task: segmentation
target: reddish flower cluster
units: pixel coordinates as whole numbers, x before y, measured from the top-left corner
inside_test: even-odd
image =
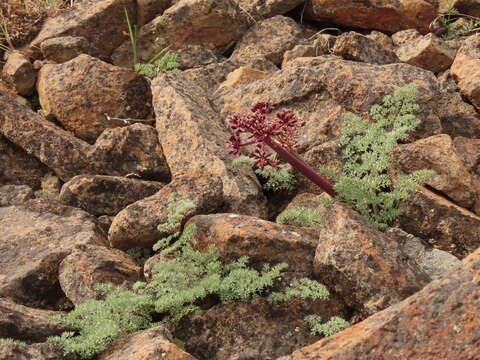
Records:
[[[253,165],[262,168],[267,165],[277,167],[280,163],[273,158],[271,153],[267,144],[273,139],[277,141],[286,148],[292,150],[297,147],[297,133],[298,129],[304,126],[305,122],[297,118],[291,110],[282,110],[276,114],[276,118],[272,119],[268,118],[274,108],[267,102],[257,102],[252,107],[250,113],[241,116],[237,115],[230,116],[228,120],[231,128],[234,130],[234,134],[229,138],[228,143],[231,150],[229,153],[238,156],[242,154],[241,147],[252,145],[256,147],[246,155],[256,160]],[[241,134],[249,134],[247,138],[242,143]]]

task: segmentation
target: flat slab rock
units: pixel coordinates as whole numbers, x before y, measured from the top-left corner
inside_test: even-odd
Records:
[[[477,359],[480,349],[478,311],[480,307],[480,249],[464,260],[460,268],[429,284],[419,292],[399,303],[374,315],[359,323],[333,336],[318,342],[277,360],[328,360],[351,359],[365,360],[378,359],[409,359],[413,360],[438,359]]]
[[[0,272],[0,296],[10,297],[24,305],[43,308],[54,307],[59,298],[64,298],[58,283],[58,269],[61,261],[72,252],[77,245],[86,244],[105,245],[106,241],[97,227],[94,218],[84,211],[63,205],[52,200],[40,199],[26,201],[23,205],[0,207]]]

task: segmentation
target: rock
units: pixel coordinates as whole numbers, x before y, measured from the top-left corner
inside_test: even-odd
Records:
[[[383,48],[387,50],[394,51],[394,46],[391,37],[384,33],[377,31],[374,30],[369,33],[371,34],[365,35],[369,38],[375,41],[383,47]]]
[[[132,125],[110,129],[106,129],[97,139],[95,143],[89,150],[87,157],[91,163],[95,164],[97,174],[117,176],[130,176],[134,175],[146,179],[167,182],[171,180],[170,171],[162,150],[155,128],[147,125],[137,123]]]
[[[29,96],[33,94],[35,89],[36,73],[32,65],[27,57],[17,52],[11,52],[8,56],[2,72],[3,79],[12,86],[19,95],[25,96]]]
[[[393,161],[392,166],[393,171],[408,174],[421,169],[432,169],[438,174],[425,182],[430,186],[436,190],[445,194],[451,199],[461,206],[468,208],[474,207],[476,203],[480,201],[479,184],[469,173],[463,162],[461,157],[457,154],[451,138],[445,134],[440,134],[408,144],[401,145],[395,148],[392,153],[392,157]]]
[[[439,4],[438,8],[441,9],[448,8],[452,8],[457,9],[460,13],[476,17],[480,17],[480,10],[478,6],[478,0],[439,0]]]
[[[27,201],[22,205],[18,205],[0,208],[0,242],[2,246],[0,250],[0,296],[10,297],[15,301],[23,305],[42,308],[54,308],[56,303],[63,298],[58,281],[58,269],[61,261],[72,252],[75,247],[81,244],[88,244],[105,245],[105,240],[97,228],[94,218],[81,210],[65,206],[51,200],[36,199]]]
[[[187,176],[176,176],[173,181],[161,189],[157,194],[136,202],[128,206],[116,215],[110,228],[108,238],[112,247],[124,250],[136,247],[150,248],[161,238],[161,234],[156,230],[158,225],[165,222],[167,218],[167,209],[170,198],[173,193],[177,194],[178,198],[187,197],[193,201],[195,208],[189,211],[182,219],[182,224],[191,216],[202,213],[209,213],[217,211],[223,206],[222,189],[222,182],[217,178],[213,178],[201,173],[192,173]]]
[[[275,264],[284,262],[289,265],[286,271],[311,274],[314,255],[318,240],[313,232],[309,233],[306,229],[301,229],[275,223],[244,215],[228,214],[215,214],[211,215],[197,215],[189,220],[186,225],[192,224],[197,227],[197,231],[190,241],[194,249],[205,253],[211,245],[215,245],[225,262],[231,262],[243,256],[248,256],[251,260],[249,265],[260,268],[263,263]]]
[[[26,185],[5,185],[0,187],[0,206],[20,205],[34,197],[34,193],[30,187]]]
[[[340,125],[347,111],[352,111],[358,114],[369,111],[371,106],[381,102],[384,96],[391,93],[397,88],[412,82],[418,85],[419,101],[421,110],[417,116],[423,121],[414,134],[418,138],[441,133],[441,125],[437,114],[438,82],[431,72],[404,64],[374,65],[348,61],[331,56],[322,56],[314,58],[301,58],[291,61],[281,71],[277,71],[267,78],[233,88],[221,88],[213,94],[214,105],[224,119],[233,114],[243,114],[249,111],[252,104],[258,101],[266,101],[272,103],[275,112],[287,107],[307,123],[299,133],[299,154],[312,147],[339,136]]]
[[[136,23],[139,28],[148,23],[152,20],[158,16],[162,15],[164,11],[170,7],[174,1],[172,0],[137,0],[137,18]]]
[[[0,184],[27,185],[36,190],[40,188],[43,176],[48,172],[48,168],[34,157],[29,155],[21,148],[7,140],[0,132]]]
[[[447,45],[445,41],[431,33],[424,36],[420,39],[416,39],[412,41],[402,44],[396,51],[398,58],[403,62],[437,73],[450,67],[455,58],[456,52]]]
[[[135,19],[136,13],[136,2],[133,0],[106,0],[102,1],[90,0],[76,2],[74,7],[72,7],[67,11],[61,12],[57,16],[49,18],[44,24],[41,31],[29,45],[30,51],[39,58],[39,49],[42,42],[47,39],[68,36],[83,37],[87,39],[90,45],[101,51],[99,55],[108,57],[114,49],[115,49],[128,38],[124,14],[125,8],[128,12],[131,19]]]
[[[282,15],[292,10],[303,3],[303,0],[235,0],[235,1],[242,12],[249,14],[252,18],[256,20],[260,19],[264,19],[273,17],[277,15]]]
[[[351,27],[356,27],[366,29],[374,29],[389,32],[394,32],[405,29],[415,28],[424,33],[428,33],[430,23],[434,20],[437,14],[435,4],[422,0],[396,1],[396,0],[357,2],[353,2],[349,0],[311,0],[306,8],[306,15],[316,21],[331,23]]]
[[[191,174],[199,171],[206,174],[211,178],[219,178],[223,185],[223,198],[229,212],[245,213],[254,216],[262,217],[266,215],[266,201],[256,177],[251,169],[241,169],[231,165],[232,156],[228,154],[228,150],[225,143],[229,135],[219,116],[213,109],[203,89],[182,77],[175,75],[163,74],[156,77],[152,84],[157,132],[166,158],[174,178],[180,174]]]
[[[429,276],[432,280],[440,278],[461,265],[461,261],[456,257],[447,252],[432,247],[423,242],[422,240],[398,228],[393,227],[388,229],[385,233],[391,240],[397,242],[403,248],[401,252],[407,258],[409,262],[413,262]]]
[[[368,37],[352,31],[344,33],[337,37],[333,50],[334,54],[342,57],[347,60],[350,60],[382,65],[399,62],[399,60],[393,51],[386,49],[374,40]]]
[[[137,35],[138,62],[146,62],[161,50],[169,46],[172,51],[183,48],[188,45],[202,45],[220,54],[236,42],[248,27],[248,16],[240,11],[233,0],[179,0],[159,16],[141,28]],[[123,43],[112,55],[113,64],[125,66],[131,65],[131,45],[129,40]]]
[[[69,61],[82,54],[86,54],[94,56],[95,52],[86,38],[81,36],[62,36],[47,39],[40,44],[40,48],[43,56],[45,59],[53,61],[57,63],[61,63]]]
[[[15,344],[9,344],[0,346],[0,359],[5,360],[15,359],[16,360],[80,360],[76,355],[71,353],[67,355],[64,355],[63,350],[55,344],[49,343],[40,343],[26,346]]]
[[[65,63],[56,65],[51,64],[43,66],[38,75],[37,88],[42,109],[54,115],[64,128],[80,138],[93,143],[98,136],[107,128],[125,125],[118,121],[106,118],[105,114],[113,118],[122,118],[145,119],[151,110],[151,98],[150,89],[147,81],[132,70],[116,67],[85,54]]]
[[[231,58],[233,60],[240,60],[259,58],[265,58],[278,66],[282,63],[283,56],[286,51],[291,49],[300,41],[303,36],[303,28],[293,20],[283,16],[279,15],[274,17],[258,22],[247,31],[236,45]]]
[[[94,290],[97,284],[109,283],[117,285],[131,286],[134,282],[142,280],[142,269],[132,258],[122,251],[115,249],[110,249],[103,246],[85,245],[77,248],[61,262],[59,269],[59,280],[61,288],[67,297],[71,300],[73,304],[78,305],[90,299],[99,299],[102,297]]]
[[[458,51],[450,70],[453,77],[457,83],[460,90],[461,94],[470,100],[477,110],[480,109],[480,35],[479,34],[468,37]]]
[[[324,224],[320,231],[319,241],[314,260],[314,271],[319,280],[324,283],[342,297],[348,305],[354,308],[362,315],[370,315],[402,300],[419,290],[428,283],[430,279],[416,264],[405,261],[400,245],[390,240],[381,232],[368,223],[362,216],[348,207],[340,204],[335,204],[329,207],[329,211],[324,214]]]
[[[231,72],[223,83],[221,83],[219,87],[232,87],[262,79],[268,76],[268,73],[266,72],[250,68],[245,66],[242,66],[237,69]]]
[[[135,360],[158,359],[162,358],[172,360],[196,360],[196,358],[185,352],[172,342],[168,331],[161,327],[156,327],[137,332],[124,336],[110,344],[99,356],[98,360],[111,360],[124,359]]]
[[[0,93],[0,133],[4,135],[8,140],[19,146],[28,153],[34,156],[49,168],[54,171],[61,180],[67,181],[74,176],[80,173],[90,173],[94,172],[91,165],[88,161],[86,155],[90,147],[88,144],[56,126],[28,108],[20,105],[12,98],[5,94]]]
[[[111,225],[113,221],[113,216],[102,215],[97,218],[97,222],[100,229],[105,236],[106,237],[108,236],[108,232]]]
[[[395,47],[399,47],[407,43],[418,41],[422,38],[422,35],[415,29],[409,29],[405,30],[399,31],[393,34],[392,35],[392,41]]]
[[[459,155],[468,171],[477,175],[480,176],[480,139],[471,139],[459,136],[453,139],[453,145],[457,154]]]
[[[217,305],[207,310],[189,316],[181,321],[178,330],[173,334],[184,342],[186,350],[201,359],[218,360],[253,359],[275,359],[279,356],[287,354],[298,348],[315,341],[320,337],[311,335],[303,319],[307,315],[316,314],[326,320],[333,316],[345,316],[339,301],[333,299],[327,300],[301,300],[297,299],[286,302],[275,304],[269,303],[263,297],[247,302],[228,302]]]
[[[435,281],[424,287],[421,291],[399,303],[370,317],[363,321],[337,334],[277,360],[311,360],[356,359],[360,360],[393,358],[410,359],[474,359],[478,354],[478,335],[480,327],[475,309],[480,308],[480,288],[478,284],[478,272],[480,268],[480,249],[463,261],[462,267]]]
[[[462,259],[480,246],[480,234],[478,230],[480,227],[480,217],[471,212],[424,188],[421,188],[411,193],[408,199],[402,202],[401,206],[402,212],[398,220],[399,226],[404,230],[409,233],[424,239],[437,248],[448,252]]]
[[[162,183],[119,177],[96,175],[80,175],[75,177],[65,184],[62,188],[59,200],[68,205],[78,207],[94,215],[115,215],[130,204],[157,193],[164,185]]]
[[[204,46],[196,45],[188,45],[184,47],[175,51],[177,58],[178,63],[180,64],[178,68],[182,70],[201,67],[210,64],[217,63],[225,59],[224,57],[218,56],[215,52],[208,48]]]
[[[438,111],[440,115],[440,120],[442,125],[443,133],[447,134],[454,138],[458,136],[462,136],[470,138],[480,138],[480,115],[473,106],[464,101],[454,81],[451,76],[450,71],[446,71],[438,78],[440,89],[440,96],[438,100]]]
[[[70,328],[63,326],[52,320],[52,316],[66,315],[62,312],[60,312],[36,309],[17,304],[7,299],[0,298],[0,338],[12,338],[25,341],[44,342],[49,337],[59,335],[65,331],[71,331]]]

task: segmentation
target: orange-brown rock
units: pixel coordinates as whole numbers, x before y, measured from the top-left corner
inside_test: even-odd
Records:
[[[33,94],[35,89],[36,73],[31,63],[27,57],[17,52],[10,52],[7,58],[7,60],[3,67],[2,74],[4,80],[13,87],[18,94],[24,96],[29,96]]]
[[[77,245],[86,244],[105,245],[106,241],[96,225],[95,219],[84,211],[63,205],[52,200],[42,199],[34,199],[19,205],[0,208],[0,242],[2,246],[0,250],[0,296],[9,297],[21,304],[34,307],[54,307],[57,302],[63,298],[58,282],[58,270],[61,261],[72,252]]]
[[[226,141],[230,135],[217,112],[213,109],[204,90],[190,81],[181,76],[172,74],[163,74],[156,77],[152,84],[157,132],[173,178],[180,174],[189,174],[197,172],[201,172],[212,179],[220,179],[223,185],[223,198],[228,211],[262,217],[266,215],[266,202],[259,183],[252,170],[231,165],[232,157],[228,152]]]
[[[177,199],[186,197],[192,200],[194,204],[194,208],[184,215],[180,222],[184,223],[191,217],[197,214],[216,212],[223,207],[224,203],[222,193],[222,182],[217,178],[213,178],[201,173],[193,173],[186,176],[178,176],[171,182],[154,195],[134,203],[128,206],[116,215],[109,230],[108,238],[112,247],[124,250],[136,247],[140,247],[151,248],[161,237],[166,235],[158,232],[157,226],[167,220],[167,207],[172,194],[176,194]]]
[[[306,13],[314,20],[326,22],[352,27],[381,30],[389,32],[393,32],[405,29],[415,28],[424,33],[428,32],[430,23],[436,18],[436,5],[433,1],[419,0],[384,0],[362,1],[361,2],[348,0],[312,0],[308,5]]]
[[[465,40],[463,44],[460,48],[451,67],[451,73],[457,83],[460,90],[463,96],[467,97],[476,108],[480,110],[480,34],[471,36]]]
[[[17,344],[0,345],[0,359],[11,360],[9,359],[22,360],[79,360],[79,357],[72,353],[65,355],[62,349],[58,345],[50,343],[39,343],[26,346]]]
[[[59,280],[61,288],[65,294],[73,304],[77,305],[91,299],[100,299],[99,294],[94,290],[97,284],[109,283],[117,285],[131,286],[134,282],[142,280],[142,269],[132,258],[125,253],[116,249],[112,249],[102,246],[87,245],[85,246],[79,246],[61,262],[59,269]]]
[[[437,175],[427,181],[428,185],[444,194],[461,206],[468,208],[475,207],[475,204],[480,201],[480,192],[479,183],[472,177],[461,158],[456,151],[452,140],[449,135],[443,134],[422,139],[413,143],[401,145],[394,149],[392,156],[393,160],[392,168],[397,172],[408,174],[420,169],[430,169],[435,171]]]
[[[392,51],[394,51],[394,46],[391,37],[386,34],[385,33],[373,30],[369,33],[371,34],[365,35],[369,38],[375,41],[379,44],[385,49]]]
[[[171,337],[167,330],[162,327],[156,327],[138,332],[124,336],[110,344],[99,356],[98,360],[117,360],[121,359],[136,360],[164,359],[173,360],[196,360],[196,358],[181,349],[171,341]]]
[[[463,258],[480,246],[480,217],[425,188],[419,188],[411,193],[408,199],[402,202],[401,207],[403,213],[399,218],[399,224],[401,228],[410,233],[426,240],[431,244],[440,249],[451,253],[459,258]]]
[[[419,39],[402,44],[395,52],[401,61],[436,73],[448,69],[453,62],[456,54],[455,50],[451,49],[442,39],[430,33]]]
[[[178,69],[183,70],[200,67],[225,60],[223,56],[217,54],[213,51],[205,46],[197,45],[188,45],[184,47],[175,51],[175,53],[177,56],[177,61],[179,64]]]
[[[138,27],[142,27],[144,25],[148,23],[156,17],[159,16],[167,9],[173,4],[173,0],[137,0],[137,18],[136,23]]]
[[[404,260],[400,245],[390,240],[381,232],[368,223],[361,215],[347,206],[340,204],[334,204],[328,208],[324,215],[324,222],[320,230],[319,242],[314,259],[314,271],[317,278],[343,297],[346,303],[355,308],[361,315],[370,315],[402,300],[419,290],[429,282],[430,278],[415,264]]]
[[[76,138],[71,134],[59,128],[30,109],[18,104],[15,100],[6,94],[0,93],[0,133],[10,141],[19,146],[29,154],[34,156],[58,175],[63,181],[67,181],[74,176],[80,173],[91,173],[93,170],[87,159],[87,154],[90,148],[88,143]]]
[[[192,218],[186,223],[196,225],[197,231],[190,241],[194,248],[205,253],[211,245],[215,245],[224,260],[230,262],[247,255],[251,260],[251,264],[276,263],[285,263],[289,265],[287,271],[300,272],[308,274],[312,272],[313,259],[318,241],[313,233],[301,229],[278,224],[250,216],[233,214],[214,214],[210,215],[199,215]]]
[[[340,56],[344,59],[382,65],[385,64],[389,64],[399,62],[399,60],[393,51],[386,49],[374,40],[368,37],[352,31],[344,33],[337,37],[332,50],[334,54]]]
[[[139,179],[98,175],[80,175],[75,177],[63,185],[59,198],[62,202],[68,205],[81,208],[93,215],[115,215],[130,204],[157,193],[165,184],[157,182],[138,180]]]
[[[37,88],[42,109],[53,115],[66,129],[78,137],[92,143],[107,128],[126,125],[119,121],[108,119],[106,115],[112,118],[122,118],[145,119],[151,110],[151,98],[150,89],[147,81],[132,70],[116,67],[85,54],[83,54],[63,64],[49,64],[42,67],[38,75]]]
[[[402,30],[392,34],[392,41],[394,45],[394,47],[399,47],[407,43],[415,41],[419,41],[422,37],[422,33],[421,35],[416,29],[409,29],[405,30]]]
[[[236,42],[248,27],[249,17],[239,9],[233,0],[182,0],[177,2],[156,18],[141,28],[138,34],[138,56],[139,62],[146,62],[161,50],[168,46],[173,50],[179,49],[188,45],[201,45],[220,53]],[[128,66],[131,62],[131,45],[129,40],[123,43],[112,55],[113,64]]]
[[[265,58],[277,65],[282,64],[283,55],[286,51],[292,49],[303,38],[303,30],[301,26],[296,23],[293,19],[279,15],[274,17],[258,22],[247,31],[236,45],[231,58],[233,60],[240,59],[243,61],[246,59]]]
[[[275,359],[279,356],[289,354],[295,349],[317,341],[320,336],[312,336],[303,318],[308,315],[315,314],[321,316],[325,321],[334,316],[347,316],[340,301],[333,298],[326,300],[294,299],[289,301],[273,304],[262,298],[246,302],[229,302],[218,304],[207,310],[189,316],[182,320],[174,335],[182,340],[185,344],[186,350],[200,359],[219,360],[260,359]]]
[[[32,190],[29,186],[25,185],[5,185],[0,187],[0,206],[19,205],[33,198],[34,194]]]
[[[20,340],[39,342],[47,341],[47,337],[59,335],[65,331],[72,331],[68,327],[58,324],[56,321],[52,320],[52,316],[66,315],[64,312],[51,311],[31,308],[17,304],[12,301],[5,298],[0,298],[0,338],[12,338]]]
[[[453,139],[453,144],[457,153],[461,158],[465,166],[470,172],[480,176],[480,139],[472,139],[460,136]]]
[[[79,36],[62,36],[60,37],[51,38],[42,42],[40,47],[44,58],[58,63],[69,61],[82,54],[88,54],[94,56],[95,52],[86,38]]]
[[[28,48],[36,56],[40,56],[39,51],[41,43],[47,39],[64,36],[80,36],[85,38],[89,41],[91,45],[100,50],[102,56],[109,56],[113,50],[125,41],[128,37],[124,14],[125,8],[128,12],[131,19],[135,19],[136,15],[136,2],[133,0],[88,0],[78,2],[67,11],[60,12],[58,15],[47,20],[43,26],[41,31],[31,43]]]
[[[381,359],[401,359],[424,360],[451,359],[474,359],[478,357],[480,346],[478,335],[480,331],[480,324],[478,320],[478,310],[480,306],[480,288],[479,283],[480,261],[480,250],[478,250],[463,261],[462,267],[431,283],[419,292],[399,303],[370,317],[363,321],[333,336],[296,351],[292,354],[277,360],[321,360],[356,359],[360,360]]]
[[[223,83],[221,83],[219,87],[227,86],[228,87],[232,87],[262,79],[269,75],[267,72],[254,69],[244,66],[242,66],[237,69],[231,72]]]

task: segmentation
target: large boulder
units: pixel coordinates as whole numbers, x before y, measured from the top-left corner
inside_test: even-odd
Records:
[[[476,359],[480,347],[478,336],[480,329],[477,311],[480,307],[480,287],[478,281],[478,274],[480,270],[480,250],[477,251],[464,260],[462,266],[441,278],[430,283],[418,293],[391,307],[374,315],[359,323],[333,336],[296,351],[292,354],[277,360],[309,360],[320,359],[324,360],[351,359],[365,360],[372,359],[410,359],[414,360],[433,359]]]
[[[118,121],[110,118],[122,118],[145,119],[151,110],[151,98],[150,89],[147,81],[132,70],[117,67],[85,54],[83,54],[63,64],[48,64],[42,67],[38,75],[37,88],[42,109],[56,118],[66,130],[70,131],[76,136],[91,143],[107,128],[125,125]]]
[[[0,208],[0,244],[0,296],[10,297],[20,304],[35,307],[46,308],[55,308],[64,298],[61,292],[58,280],[58,271],[61,261],[73,251],[76,246],[83,244],[105,245],[106,241],[97,226],[93,217],[84,211],[63,205],[52,200],[42,199],[34,199],[26,202],[22,205],[17,205]]]

